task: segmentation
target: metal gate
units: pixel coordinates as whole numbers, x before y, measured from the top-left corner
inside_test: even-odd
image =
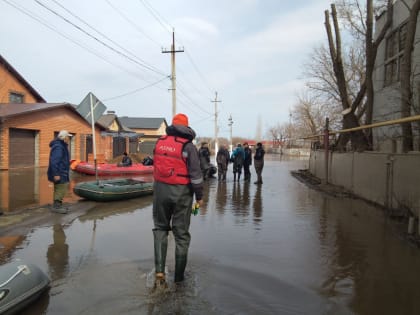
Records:
[[[9,168],[14,168],[35,166],[35,143],[36,131],[30,130],[21,129],[17,129],[11,128],[9,131]]]

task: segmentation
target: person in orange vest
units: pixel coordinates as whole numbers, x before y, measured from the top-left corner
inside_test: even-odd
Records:
[[[194,194],[197,205],[203,206],[203,180],[199,157],[197,149],[192,142],[196,135],[194,130],[189,127],[188,118],[185,114],[179,113],[173,117],[172,124],[166,128],[166,135],[159,138],[154,149],[154,183],[153,206],[153,216],[154,226],[153,230],[154,240],[155,284],[155,288],[163,288],[167,287],[165,276],[165,266],[168,242],[168,232],[172,230],[175,240],[175,271],[174,282],[178,283],[184,280],[184,272],[186,267],[188,252],[191,237],[189,231]]]

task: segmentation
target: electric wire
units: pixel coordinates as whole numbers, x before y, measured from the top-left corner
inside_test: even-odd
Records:
[[[21,8],[12,3],[7,0],[2,0],[11,6],[57,33],[61,36],[72,42],[82,48],[88,51],[97,57],[110,64],[117,67],[130,74],[132,73],[118,65],[106,59],[91,49],[78,42],[67,35],[60,32],[43,21],[29,10],[27,9]],[[44,4],[37,0],[35,0],[38,4],[59,17],[71,25],[108,48],[121,55],[133,62],[132,58],[123,54],[94,36],[58,13]],[[104,34],[99,31],[66,8],[54,0],[51,0],[75,18],[111,42],[120,47],[118,44]],[[168,78],[166,75],[164,78],[149,84],[141,88],[109,98],[103,99],[107,101],[119,98],[136,93],[147,88],[158,84]],[[202,121],[210,119],[215,115],[210,113],[192,100],[190,96],[179,87],[180,94],[193,105],[210,116],[205,118]],[[154,9],[150,9],[145,6],[152,15],[159,21],[157,14],[152,13]],[[187,107],[191,110],[191,107],[184,101],[180,99],[180,103]],[[190,60],[197,72],[201,74],[190,56]],[[194,87],[190,82],[189,85],[195,88],[199,93],[199,90]],[[129,50],[128,53],[134,55]],[[139,0],[143,3],[145,1]],[[117,12],[119,11],[115,8],[114,8]],[[164,26],[162,22],[159,23]],[[138,64],[140,63],[136,62],[134,63]],[[144,67],[146,65],[140,65]]]
[[[164,29],[170,33],[171,33],[174,28],[170,26],[172,25],[166,21],[159,13],[159,12],[152,7],[146,0],[139,0],[143,5],[158,22]],[[167,26],[171,27],[168,29]],[[164,24],[165,22],[166,24],[166,25]]]
[[[188,58],[193,66],[193,67],[199,75],[199,76],[203,81],[204,82],[206,87],[210,92],[210,93],[214,93],[213,92],[210,88],[210,86],[202,73],[197,66],[193,60],[191,55],[186,50],[186,54]]]
[[[143,5],[152,15],[164,29],[170,33],[171,33],[171,30],[167,28],[164,24],[164,23],[170,26],[171,24],[155,9],[153,7],[147,0],[139,0]],[[204,83],[206,87],[210,92],[211,93],[213,93],[209,86],[210,86],[202,73],[198,68],[198,67],[192,58],[192,56],[187,52],[189,51],[185,51],[189,60],[193,66],[194,69],[198,74],[200,78]],[[192,85],[189,81],[188,83],[197,90],[194,85]],[[173,26],[172,29],[174,29]]]
[[[163,73],[162,71],[153,66],[149,64],[121,45],[116,42],[105,34],[94,27],[85,21],[80,17],[65,7],[57,1],[55,0],[49,0],[55,3],[72,16],[85,25],[99,34],[118,47],[135,58],[136,58],[141,62],[155,69],[155,71]]]
[[[134,22],[130,19],[129,19],[127,15],[126,15],[120,10],[112,4],[111,4],[109,0],[105,0],[111,8],[112,8],[125,20],[132,26],[140,33],[145,37],[158,46],[161,47],[161,44],[156,41],[145,32]]]
[[[86,46],[83,45],[74,39],[67,35],[61,32],[49,25],[33,12],[25,8],[17,6],[17,5],[7,0],[2,1],[6,3],[13,7],[17,10],[34,20],[38,22],[54,32],[75,44],[83,49],[87,51],[106,62],[130,74],[132,73],[118,65],[108,60],[104,57],[100,55],[90,48]]]
[[[104,101],[108,101],[116,99],[130,95],[134,94],[140,91],[150,87],[156,85],[165,80],[169,78],[169,76],[164,77],[164,78],[145,86],[131,91],[126,93],[111,97],[109,97],[102,100]]]
[[[177,90],[187,98],[192,104],[196,106],[200,109],[207,114],[209,114],[211,113],[199,105],[194,102],[188,94],[187,96],[187,94],[179,84]]]
[[[109,64],[138,79],[139,79],[138,74],[134,73],[131,71],[109,60],[105,57],[99,54],[90,48],[82,44],[76,40],[65,34],[59,31],[55,28],[51,26],[44,20],[31,11],[26,8],[22,7],[10,2],[9,0],[4,0],[2,1],[14,8],[18,11],[34,20],[64,38],[88,52],[105,62]],[[152,83],[147,87],[156,85],[158,83]],[[147,83],[151,83],[146,80],[142,78],[141,80]],[[166,75],[166,77],[158,82],[159,83],[168,77]]]
[[[90,37],[107,48],[120,55],[138,65],[144,68],[159,74],[164,75],[164,73],[157,71],[151,67],[147,65],[141,63],[129,56],[114,48],[106,43],[95,36],[91,34],[82,28],[66,18],[44,4],[38,0],[35,0],[36,4],[37,3],[44,8],[65,21],[67,23],[74,27],[86,35]]]

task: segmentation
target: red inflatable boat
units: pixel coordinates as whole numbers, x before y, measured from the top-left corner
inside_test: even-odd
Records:
[[[102,163],[98,163],[97,168],[98,176],[125,176],[138,175],[153,174],[153,165],[144,165],[141,163],[135,163],[130,166],[121,167],[114,164]],[[76,160],[71,161],[71,169],[76,172],[89,175],[95,175],[95,169],[94,164]]]

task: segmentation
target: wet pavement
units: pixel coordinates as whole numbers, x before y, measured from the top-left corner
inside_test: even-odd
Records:
[[[88,204],[80,200],[73,207],[87,208],[66,221],[65,216],[55,215],[35,226],[26,235],[9,235],[17,238],[6,260],[19,258],[39,266],[51,279],[51,288],[21,314],[35,314],[420,314],[420,280],[418,269],[420,262],[420,250],[402,238],[399,225],[387,217],[382,210],[356,199],[335,198],[311,189],[290,175],[290,171],[307,167],[307,161],[282,159],[278,156],[268,156],[263,173],[264,184],[259,186],[241,181],[234,183],[230,168],[227,183],[219,183],[214,178],[206,182],[206,203],[197,216],[192,216],[191,229],[192,238],[185,283],[178,288],[170,281],[168,290],[163,292],[151,292],[153,265],[152,196],[118,202]],[[174,240],[170,234],[167,263],[169,280],[173,277],[174,261]]]

